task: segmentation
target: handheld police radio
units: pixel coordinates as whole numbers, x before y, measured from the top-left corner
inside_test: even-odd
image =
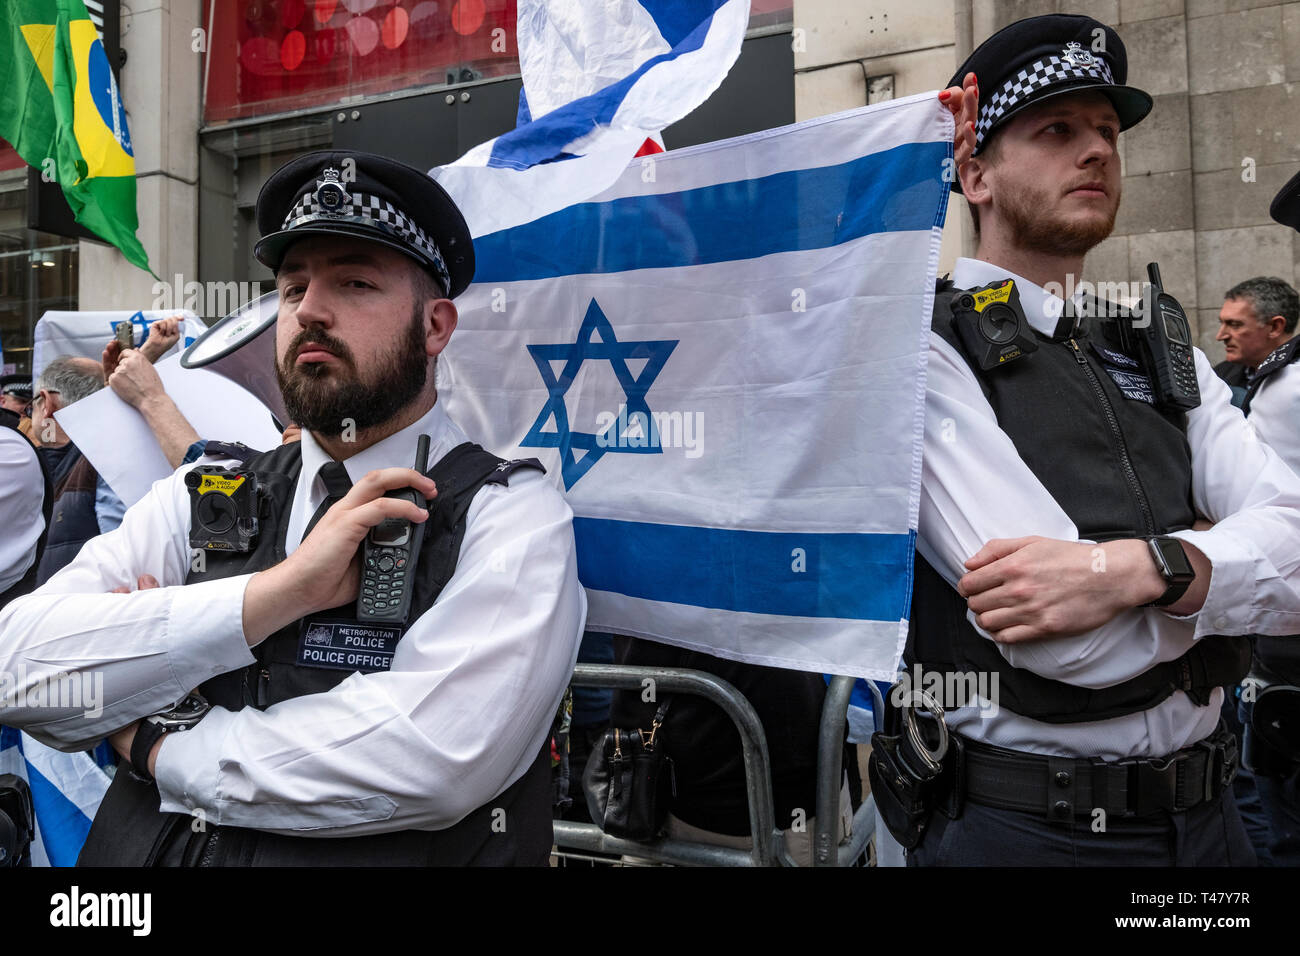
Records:
[[[1190,325],[1183,309],[1174,297],[1163,290],[1159,269],[1154,261],[1147,266],[1150,290],[1143,303],[1142,322],[1132,324],[1146,359],[1146,364],[1152,376],[1157,405],[1180,410],[1186,410],[1199,407],[1200,397],[1191,342]]]
[[[405,623],[409,614],[416,566],[423,539],[424,525],[402,518],[388,518],[372,528],[364,539],[361,563],[361,585],[356,607],[356,619],[361,622]],[[426,471],[430,442],[429,435],[419,435],[414,468],[423,475]],[[410,487],[387,492],[386,497],[405,500],[422,507],[427,507],[427,498]]]

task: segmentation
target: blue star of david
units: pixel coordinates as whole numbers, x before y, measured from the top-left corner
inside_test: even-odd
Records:
[[[159,320],[145,317],[142,310],[138,310],[127,320],[133,325],[133,337],[141,346],[147,340],[151,326]],[[196,336],[183,335],[183,347],[188,348],[196,340]],[[110,335],[115,334],[117,322],[110,321]],[[136,331],[136,326],[140,328]]]
[[[610,323],[593,298],[573,344],[527,345],[549,394],[544,407],[520,445],[530,447],[551,447],[560,449],[561,472],[566,490],[570,489],[608,452],[643,454],[657,454],[662,452],[645,397],[679,340],[619,342]],[[564,398],[584,361],[608,361],[625,395],[625,403],[618,418],[599,434],[571,430]],[[619,429],[640,415],[646,424],[644,441],[630,444],[618,440]],[[627,365],[628,359],[647,359],[640,374],[634,377]],[[558,360],[565,361],[561,372],[557,377],[551,363]],[[547,432],[542,429],[553,417],[556,430]],[[575,450],[586,451],[582,458],[576,458]]]

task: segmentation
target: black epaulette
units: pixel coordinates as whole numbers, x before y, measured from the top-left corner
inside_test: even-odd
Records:
[[[205,442],[203,455],[237,460],[242,463],[246,463],[262,453],[238,442],[213,441]]]
[[[1255,374],[1255,379],[1269,375],[1278,369],[1296,360],[1300,353],[1300,336],[1296,336],[1270,353],[1258,367]]]
[[[508,486],[509,476],[521,468],[538,470],[545,474],[545,469],[541,462],[534,458],[501,461],[483,482]]]
[[[1246,396],[1241,406],[1243,413],[1248,414],[1254,397],[1268,377],[1300,358],[1300,334],[1271,352],[1257,368],[1249,383]]]

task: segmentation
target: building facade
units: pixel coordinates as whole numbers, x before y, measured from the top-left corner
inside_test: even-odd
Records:
[[[119,0],[120,84],[135,146],[141,240],[159,279],[129,265],[112,246],[28,228],[30,175],[11,152],[0,151],[0,341],[7,364],[26,370],[33,324],[47,308],[133,309],[187,305],[211,322],[272,277],[254,258],[253,205],[262,183],[280,163],[307,149],[334,147],[382,152],[424,168],[448,161],[515,124],[519,85],[512,0]],[[1153,93],[1156,108],[1145,122],[1120,138],[1125,194],[1114,235],[1089,256],[1081,281],[1140,282],[1148,261],[1159,261],[1165,282],[1197,324],[1199,343],[1216,362],[1223,355],[1214,339],[1223,290],[1251,275],[1274,274],[1295,282],[1300,249],[1294,233],[1268,218],[1269,199],[1300,164],[1300,114],[1291,107],[1300,70],[1300,4],[1239,0],[869,0],[753,0],[750,29],[741,58],[715,96],[663,136],[670,149],[939,88],[978,41],[1016,18],[1055,11],[1084,12],[1116,27],[1128,47],[1131,83]],[[974,249],[965,203],[951,205],[940,268]],[[112,19],[115,3],[97,4]]]

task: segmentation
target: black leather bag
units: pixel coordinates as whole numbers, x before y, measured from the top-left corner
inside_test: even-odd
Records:
[[[643,841],[652,840],[662,828],[675,793],[675,781],[672,760],[667,754],[665,736],[662,726],[671,698],[663,700],[655,715],[650,730],[609,728],[588,761],[583,778],[583,787],[591,819],[607,834],[624,839]]]

